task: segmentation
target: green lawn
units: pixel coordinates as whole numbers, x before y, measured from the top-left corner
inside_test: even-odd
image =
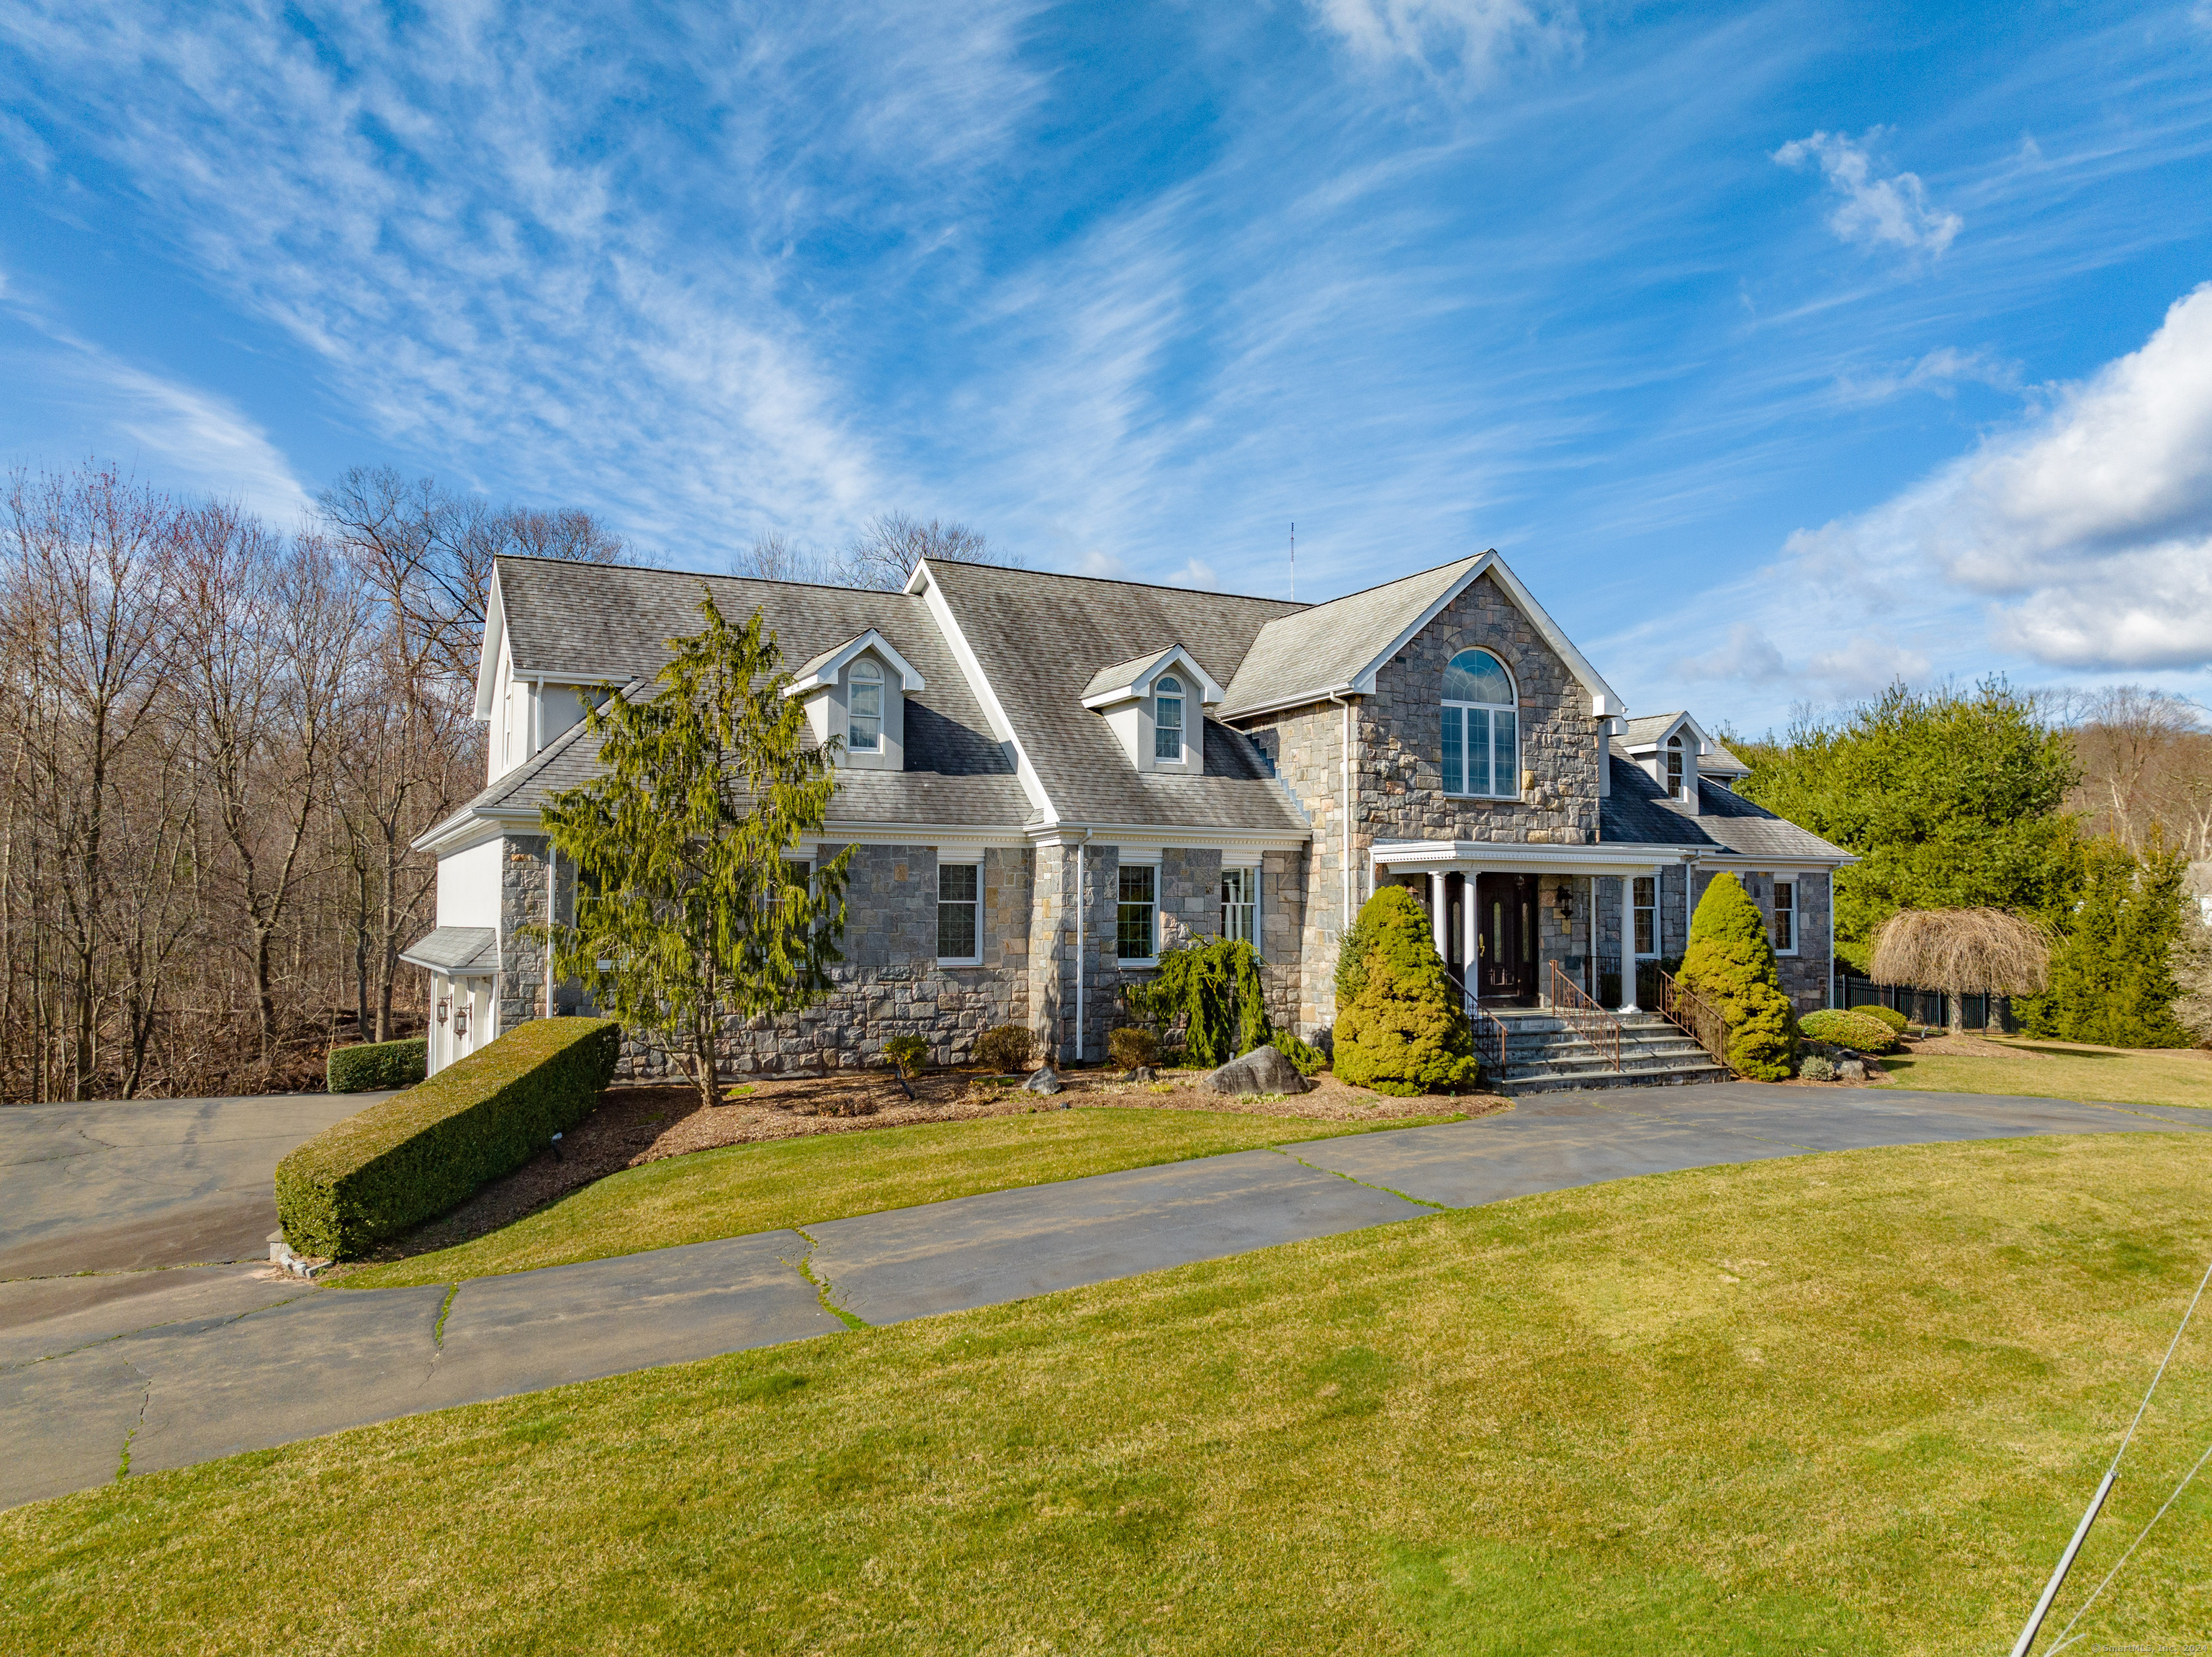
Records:
[[[1014,1187],[1255,1148],[1456,1119],[1449,1115],[1394,1118],[1370,1124],[1301,1120],[1221,1112],[1085,1108],[795,1138],[693,1154],[619,1172],[491,1234],[463,1245],[353,1273],[341,1280],[349,1287],[380,1288],[498,1274],[799,1225]]]
[[[1881,1061],[1895,1085],[1920,1090],[2036,1096],[2153,1106],[2212,1106],[2212,1054],[2200,1050],[2131,1050],[2016,1038],[1992,1038],[1993,1044],[2011,1050],[2004,1057],[1943,1054],[1941,1042],[1930,1043],[1922,1054],[1887,1057]]]
[[[0,1514],[0,1649],[47,1652],[1440,1653],[1518,1654],[1985,1653],[2005,1650],[2094,1485],[2212,1247],[2212,1141],[2155,1134],[2000,1142],[1831,1154],[1588,1187],[910,1325],[857,1332],[374,1427]],[[2091,1645],[2171,1648],[2212,1633],[2212,1484],[2186,1495],[2117,1583]],[[2185,1343],[2061,1609],[2095,1581],[2201,1448],[2212,1417],[2212,1320]]]

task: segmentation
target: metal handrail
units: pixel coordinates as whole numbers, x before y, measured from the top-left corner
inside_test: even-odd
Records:
[[[1659,972],[1659,1011],[1698,1043],[1717,1065],[1734,1072],[1727,1057],[1727,1027],[1725,1019],[1716,1008],[1669,973]]]
[[[1476,1002],[1470,1003],[1468,1017],[1480,1055],[1486,1039],[1495,1052],[1495,1063],[1484,1054],[1486,1072],[1490,1081],[1504,1077],[1507,1068],[1509,1027],[1493,1014],[1483,1008]]]
[[[1622,1070],[1620,1051],[1621,1027],[1618,1018],[1597,1004],[1563,970],[1557,959],[1550,964],[1550,997],[1553,1013],[1584,1041],[1607,1059],[1614,1072]]]

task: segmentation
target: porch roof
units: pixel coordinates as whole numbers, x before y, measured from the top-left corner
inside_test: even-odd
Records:
[[[1374,866],[1413,869],[1474,869],[1498,873],[1519,871],[1586,874],[1649,874],[1659,867],[1686,862],[1692,854],[1682,846],[1657,844],[1561,844],[1453,840],[1378,839],[1371,844],[1370,856]]]
[[[495,928],[439,926],[399,953],[401,961],[457,976],[480,976],[495,972],[501,968],[498,935]]]

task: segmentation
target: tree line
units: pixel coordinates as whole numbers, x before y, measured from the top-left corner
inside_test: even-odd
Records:
[[[2196,704],[2154,690],[2123,685],[2089,695],[2024,692],[1996,679],[1917,692],[1902,685],[1832,717],[1802,715],[1782,738],[1729,743],[1752,769],[1741,792],[1856,855],[1835,877],[1836,955],[1863,972],[1881,923],[1900,911],[1996,909],[2033,922],[2052,944],[2048,991],[2015,1001],[2015,1011],[2030,1033],[2118,1045],[2185,1045],[2212,1039],[2212,937],[2187,886],[2189,866],[2212,858],[2212,738]]]
[[[508,554],[601,563],[631,562],[632,548],[590,511],[501,505],[384,467],[354,467],[322,490],[304,522],[280,527],[229,502],[176,499],[96,461],[69,471],[13,473],[0,506],[0,666],[10,694],[0,738],[0,1100],[210,1095],[315,1087],[333,1042],[389,1039],[424,1027],[423,976],[398,957],[434,920],[435,862],[410,844],[484,786],[487,737],[472,714],[484,608],[495,557]],[[891,512],[870,520],[839,552],[823,553],[769,534],[729,559],[730,573],[896,588],[923,553],[1012,564],[966,527]]]

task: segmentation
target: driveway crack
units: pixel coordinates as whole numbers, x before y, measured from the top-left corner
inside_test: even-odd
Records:
[[[833,1288],[828,1280],[817,1275],[811,1266],[811,1254],[818,1246],[816,1240],[802,1229],[793,1226],[793,1230],[808,1243],[808,1250],[797,1259],[784,1257],[786,1264],[790,1265],[809,1283],[816,1288],[820,1305],[852,1331],[870,1328],[866,1321],[837,1304],[833,1298]]]
[[[153,1379],[151,1374],[135,1362],[126,1360],[130,1367],[142,1377],[144,1382],[137,1416],[127,1433],[120,1453],[115,1481],[119,1483],[126,1478],[130,1471],[131,1449],[137,1435],[143,1428],[150,1406],[150,1398]]]
[[[1360,1179],[1338,1170],[1318,1167],[1284,1146],[1274,1146],[1267,1148],[1310,1170],[1332,1175],[1364,1188],[1381,1191],[1416,1205],[1438,1212],[1449,1211],[1450,1205],[1420,1198],[1404,1191],[1373,1182]]]

